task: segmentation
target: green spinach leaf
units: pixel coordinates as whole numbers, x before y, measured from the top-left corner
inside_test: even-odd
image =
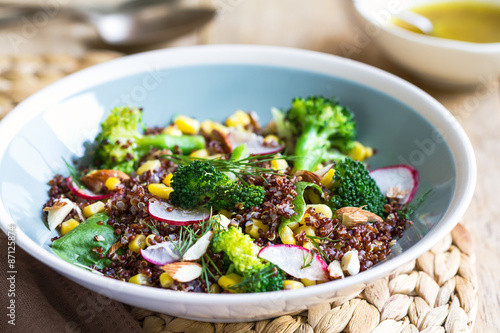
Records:
[[[297,195],[292,202],[294,206],[296,214],[292,215],[289,219],[284,219],[283,217],[278,230],[280,235],[283,228],[288,225],[296,222],[300,222],[304,215],[306,210],[306,202],[304,196],[304,192],[309,188],[313,188],[318,190],[322,194],[323,192],[320,186],[313,183],[305,182],[299,182],[295,183]]]
[[[96,265],[99,269],[110,265],[111,260],[105,258],[101,259],[98,258],[98,253],[92,250],[94,248],[103,247],[103,254],[106,254],[114,243],[118,241],[119,236],[115,235],[113,227],[107,224],[108,216],[104,213],[98,213],[84,221],[78,226],[62,237],[54,241],[52,245],[52,250],[63,259],[73,264],[80,264],[86,266]],[[104,223],[98,224],[99,220]]]

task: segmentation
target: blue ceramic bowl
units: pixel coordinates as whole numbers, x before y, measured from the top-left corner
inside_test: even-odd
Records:
[[[0,221],[4,232],[15,227],[18,245],[36,258],[83,286],[125,303],[178,316],[201,320],[222,321],[253,320],[277,316],[337,297],[351,294],[368,283],[388,274],[426,251],[449,232],[463,215],[472,197],[476,175],[474,155],[469,141],[461,127],[444,107],[424,92],[397,77],[367,65],[325,54],[284,48],[251,46],[206,46],[163,50],[126,57],[90,68],[70,76],[37,93],[22,103],[0,123]],[[394,247],[391,258],[356,276],[299,290],[257,294],[222,295],[182,293],[140,286],[101,277],[72,265],[57,257],[48,245],[52,236],[41,217],[41,208],[47,197],[48,181],[57,173],[66,173],[63,159],[70,160],[83,154],[85,142],[94,138],[100,123],[112,107],[119,105],[143,106],[146,123],[150,125],[166,125],[173,115],[180,113],[204,119],[222,120],[237,109],[256,110],[264,124],[270,119],[270,107],[286,108],[293,97],[313,95],[338,96],[341,103],[350,107],[355,114],[359,125],[359,140],[377,149],[377,154],[368,161],[373,168],[403,163],[412,165],[419,171],[421,181],[417,197],[428,190],[433,189],[413,216],[414,223]]]

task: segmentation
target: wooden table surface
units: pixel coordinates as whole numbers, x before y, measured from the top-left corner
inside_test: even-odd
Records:
[[[184,0],[190,5],[207,4],[218,8],[218,16],[215,20],[200,31],[164,45],[166,47],[183,45],[232,43],[278,45],[319,51],[351,58],[376,66],[402,77],[422,88],[447,107],[463,126],[474,146],[478,168],[477,186],[473,200],[464,218],[466,224],[473,232],[476,244],[477,270],[480,284],[479,295],[479,307],[474,332],[498,332],[500,324],[500,223],[494,216],[500,212],[497,194],[500,187],[500,86],[499,78],[467,91],[448,91],[435,89],[424,85],[386,58],[364,31],[364,27],[357,22],[351,7],[351,0],[191,0]],[[57,17],[35,36],[17,46],[10,41],[5,33],[0,33],[1,53],[13,53],[59,51],[78,52],[85,48],[74,35],[90,33],[88,27],[77,26],[70,29],[61,29],[56,26]]]

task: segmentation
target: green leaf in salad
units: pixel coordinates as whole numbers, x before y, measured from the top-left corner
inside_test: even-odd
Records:
[[[304,197],[305,191],[310,188],[318,190],[322,194],[323,192],[320,186],[316,184],[307,182],[299,182],[295,183],[297,195],[293,201],[294,209],[296,214],[292,215],[289,219],[282,219],[278,229],[280,236],[282,229],[286,226],[301,221],[305,213],[306,209],[306,201]]]
[[[52,249],[57,255],[66,261],[77,265],[92,266],[94,265],[99,268],[107,267],[111,264],[111,260],[105,258],[99,259],[99,254],[94,249],[102,247],[104,256],[108,252],[112,245],[117,242],[119,237],[114,232],[114,228],[107,224],[108,216],[104,213],[98,213],[87,219],[67,234],[53,242]],[[97,223],[102,221],[102,225]]]

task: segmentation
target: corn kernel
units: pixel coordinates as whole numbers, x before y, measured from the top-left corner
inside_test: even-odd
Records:
[[[284,290],[291,290],[304,288],[304,284],[300,282],[292,280],[285,280],[284,283]]]
[[[174,123],[177,127],[183,134],[194,135],[198,133],[200,129],[200,125],[199,121],[193,118],[181,115],[174,120]]]
[[[313,208],[316,213],[320,213],[324,215],[324,216],[328,218],[332,218],[333,214],[331,208],[324,204],[308,204],[307,206],[306,204],[306,209],[311,208]]]
[[[128,281],[129,283],[133,283],[139,285],[149,285],[148,279],[147,275],[140,273],[131,277]]]
[[[201,150],[197,150],[191,153],[189,156],[195,158],[207,158],[209,155],[207,150],[205,149],[199,149]]]
[[[333,178],[335,171],[334,169],[330,169],[322,178],[320,182],[325,188],[330,189],[333,184]]]
[[[148,187],[148,191],[152,194],[157,196],[162,199],[168,199],[170,195],[171,192],[173,192],[173,188],[165,185],[166,184],[155,183],[153,184],[149,184]]]
[[[161,166],[161,162],[158,160],[148,160],[137,169],[137,174],[141,175],[145,173],[147,171],[152,171],[160,168]]]
[[[305,231],[306,235],[311,236],[316,236],[315,232],[315,228],[311,226],[303,225],[295,230],[294,232],[297,234],[302,233],[300,232]]]
[[[111,177],[106,180],[104,185],[108,190],[112,190],[116,188],[121,182],[118,178],[114,177]]]
[[[315,247],[311,242],[307,241],[308,242],[304,242],[302,246],[303,247],[311,251],[314,249],[315,249]]]
[[[268,144],[275,143],[279,143],[280,140],[279,139],[276,135],[267,135],[264,139],[264,143]]]
[[[316,280],[311,280],[303,278],[304,279],[301,279],[302,284],[306,287],[314,285],[316,285]]]
[[[211,284],[209,289],[209,293],[220,293],[220,286],[217,284]]]
[[[286,170],[288,168],[288,164],[286,160],[282,159],[274,159],[270,161],[271,165],[271,168],[275,170],[282,171],[282,172]]]
[[[253,238],[255,239],[259,238],[259,234],[258,232],[259,228],[256,226],[252,224],[249,224],[245,226],[245,233],[249,235]]]
[[[167,176],[166,175],[162,181],[162,183],[163,183],[167,186],[171,186],[171,182],[173,175],[172,173],[169,173]]]
[[[245,112],[241,110],[238,110],[233,114],[226,119],[226,126],[231,127],[244,127],[247,125],[251,124],[251,119],[249,115]]]
[[[226,210],[223,209],[218,212],[222,215],[223,215],[228,218],[231,218],[232,214],[232,213]]]
[[[167,134],[173,136],[182,136],[183,134],[181,130],[175,126],[174,125],[170,125],[168,126],[162,130],[162,131],[163,134]]]
[[[160,274],[159,278],[160,284],[163,288],[169,288],[173,285],[174,281],[172,277],[166,272]]]
[[[354,144],[354,148],[350,150],[347,154],[348,156],[354,160],[357,160],[362,161],[372,156],[373,154],[373,149],[370,147],[365,146],[359,142],[357,140]]]
[[[82,210],[83,215],[87,218],[94,215],[95,214],[104,211],[105,206],[103,202],[98,201],[85,207]]]
[[[129,241],[128,247],[132,252],[139,253],[142,248],[143,250],[146,246],[146,241],[145,243],[146,237],[146,236],[142,234],[139,234],[141,235],[137,235],[130,243]]]
[[[281,230],[280,234],[280,238],[283,244],[288,244],[292,245],[296,244],[296,242],[293,231],[287,226],[286,226]]]
[[[146,237],[145,242],[146,246],[150,246],[154,244],[156,244],[155,237],[155,235],[153,234],[151,234]]]
[[[229,274],[221,276],[218,281],[218,285],[223,288],[223,289],[232,293],[233,293],[237,292],[230,288],[230,287],[239,283],[242,281],[242,277],[234,273]]]
[[[206,120],[201,123],[200,127],[202,132],[205,134],[210,136],[213,130],[216,129],[222,133],[224,134],[228,134],[229,133],[229,129],[225,126],[217,122],[215,122],[211,120]]]
[[[298,222],[293,222],[295,223],[288,224],[287,227],[288,227],[292,230],[295,231],[300,225],[300,223]]]
[[[78,221],[72,218],[66,221],[61,224],[61,233],[63,236],[72,230],[80,224]]]

